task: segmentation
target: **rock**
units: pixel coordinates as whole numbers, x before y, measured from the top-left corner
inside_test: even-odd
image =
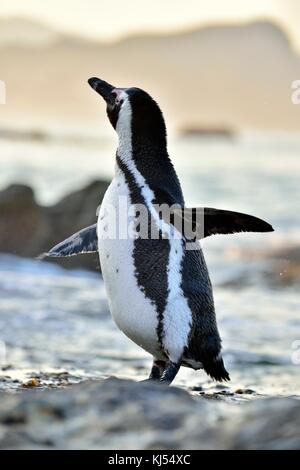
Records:
[[[91,183],[83,189],[74,192],[64,198],[58,203],[51,207],[40,206],[36,201],[32,189],[28,186],[17,184],[12,185],[0,192],[0,252],[12,253],[21,256],[34,257],[50,249],[51,247],[82,228],[95,222],[97,209],[108,186],[107,182],[98,180]],[[98,255],[81,255],[83,256],[64,259],[51,259],[51,262],[56,262],[66,267],[83,267],[93,269],[99,269]]]
[[[47,234],[51,229],[49,221],[43,209],[36,203],[32,189],[28,186],[15,184],[0,192],[0,251],[12,253],[25,256],[31,256],[45,244],[47,240]]]
[[[243,247],[235,247],[227,250],[227,256],[245,260],[257,260],[260,264],[259,270],[263,280],[273,287],[281,287],[298,286],[300,281],[300,244],[292,244],[287,246],[286,241],[275,248],[262,247],[262,249],[256,248],[257,249],[248,250]],[[251,285],[251,280],[247,276],[242,274],[237,278],[222,284],[224,286],[240,287],[239,286]]]
[[[252,450],[257,449],[262,450],[266,449],[271,450],[300,450],[300,402],[298,399],[284,398],[267,398],[269,399],[256,400],[245,407],[245,411],[238,419],[236,423],[236,429],[230,429],[230,438],[231,448],[236,449],[248,449]]]
[[[268,259],[273,260],[273,269],[268,270],[267,274],[272,282],[276,285],[283,286],[288,286],[293,285],[298,286],[300,281],[300,247],[298,244],[297,246],[285,247],[285,246],[280,249],[274,250],[267,254]]]
[[[194,400],[185,391],[175,388],[168,388],[158,385],[113,379],[109,379],[99,383],[71,386],[63,390],[25,393],[12,396],[2,394],[0,408],[0,423],[3,430],[3,437],[0,441],[0,448],[80,448],[151,448],[152,444],[157,440],[163,444],[167,436],[169,446],[177,440],[177,434],[182,427],[186,417],[190,415],[194,408]],[[205,410],[207,405],[203,402],[202,406]]]
[[[256,392],[254,390],[250,389],[242,389],[240,388],[235,390],[235,394],[243,394],[241,395],[245,394],[247,395],[250,394],[255,394]]]
[[[300,447],[300,404],[299,400],[289,398],[257,399],[249,403],[237,405],[212,401],[198,396],[193,396],[181,389],[147,382],[141,383],[112,378],[96,382],[70,386],[59,390],[26,390],[18,394],[0,393],[0,449],[208,449],[295,449]]]
[[[38,387],[40,384],[39,380],[35,378],[33,378],[28,381],[22,384],[23,387],[25,388],[29,388]]]
[[[268,262],[262,272],[263,276],[272,287],[278,287],[295,286],[299,285],[300,279],[300,245],[284,246],[271,250],[269,250],[259,256]]]

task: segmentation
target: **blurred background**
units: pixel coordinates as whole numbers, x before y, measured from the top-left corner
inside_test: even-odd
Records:
[[[98,76],[119,87],[137,86],[148,91],[159,103],[167,121],[170,153],[181,180],[187,203],[242,211],[265,219],[276,228],[273,234],[245,234],[215,237],[204,241],[203,245],[214,287],[216,307],[225,353],[225,359],[232,376],[232,387],[244,386],[264,394],[299,394],[299,320],[300,244],[299,240],[300,104],[294,104],[292,82],[300,78],[300,3],[295,0],[249,1],[231,0],[143,1],[139,0],[106,2],[97,0],[54,0],[46,5],[36,0],[0,0],[0,77],[6,100],[0,107],[0,336],[3,345],[2,374],[7,379],[0,384],[3,389],[20,388],[29,378],[38,377],[40,386],[59,385],[62,370],[64,381],[74,382],[109,374],[141,378],[145,376],[151,359],[120,333],[110,320],[97,256],[82,256],[57,264],[37,261],[33,258],[72,233],[96,220],[96,209],[113,174],[116,136],[106,117],[104,102],[86,85],[89,77]],[[215,388],[204,373],[185,370],[180,373],[175,384]]]

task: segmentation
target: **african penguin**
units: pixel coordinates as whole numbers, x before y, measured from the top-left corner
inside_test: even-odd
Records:
[[[46,256],[70,256],[80,253],[98,251],[111,314],[118,327],[133,341],[153,356],[153,364],[149,379],[169,384],[173,381],[181,365],[197,369],[203,368],[209,376],[218,381],[229,380],[229,374],[225,368],[221,352],[221,341],[216,322],[212,288],[206,263],[198,239],[214,234],[248,231],[266,232],[274,230],[269,224],[258,218],[240,213],[209,208],[186,208],[180,183],[168,154],[165,122],[160,108],[148,93],[138,88],[117,88],[98,78],[90,78],[88,83],[106,102],[109,121],[118,134],[118,146],[116,154],[115,175],[102,201],[97,224],[84,229],[52,248]],[[193,223],[198,212],[202,215],[202,223],[194,222],[195,236],[193,240],[173,222],[176,214],[182,220],[188,219]],[[137,207],[145,208],[144,219],[147,235],[142,237],[135,224],[138,218]],[[115,221],[123,220],[124,227],[117,227],[114,237],[108,236],[112,221],[108,213],[113,207]],[[157,205],[165,205],[169,208],[176,207],[172,213],[174,217],[167,220],[157,211]],[[124,210],[124,206],[136,208],[131,212]],[[130,227],[133,236],[127,236]]]

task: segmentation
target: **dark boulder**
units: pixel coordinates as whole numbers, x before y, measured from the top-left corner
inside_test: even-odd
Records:
[[[54,245],[63,240],[75,232],[88,225],[95,223],[97,209],[108,186],[108,182],[99,180],[91,183],[87,186],[68,195],[54,205],[48,207],[39,205],[36,201],[33,190],[26,185],[16,184],[11,185],[0,192],[0,252],[10,253],[27,257],[35,257],[48,250]],[[89,254],[63,259],[52,259],[51,262],[56,262],[65,267],[81,267],[91,269],[99,269],[98,255]]]

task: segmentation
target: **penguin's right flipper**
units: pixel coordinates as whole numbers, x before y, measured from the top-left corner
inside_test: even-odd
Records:
[[[98,250],[97,224],[94,224],[79,231],[72,235],[68,238],[53,247],[50,251],[39,256],[39,259],[43,259],[47,257],[66,257],[73,256],[84,253],[90,253],[97,252]]]
[[[273,227],[265,221],[252,215],[232,211],[203,207],[196,208],[175,209],[174,215],[178,217],[179,225],[180,228],[180,218],[184,225],[183,231],[193,238],[202,239],[209,236],[217,234],[230,234],[244,232],[270,232],[274,231]]]

